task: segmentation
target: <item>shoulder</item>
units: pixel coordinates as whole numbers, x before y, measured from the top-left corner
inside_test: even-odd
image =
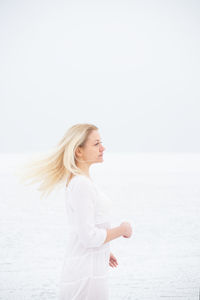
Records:
[[[73,177],[70,182],[69,185],[70,188],[73,189],[84,187],[93,187],[93,183],[91,179],[88,177],[84,175],[77,175]]]
[[[95,186],[93,182],[89,177],[82,175],[76,175],[76,176],[72,178],[71,182],[70,191],[72,197],[76,199],[84,199],[83,203],[84,202],[96,201],[97,196],[97,192]]]

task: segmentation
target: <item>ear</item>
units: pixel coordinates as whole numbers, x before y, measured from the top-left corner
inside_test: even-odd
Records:
[[[76,156],[81,157],[82,153],[82,148],[81,147],[77,147],[76,151],[75,152]]]

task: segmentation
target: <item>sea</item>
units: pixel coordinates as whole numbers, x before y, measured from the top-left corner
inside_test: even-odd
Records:
[[[132,236],[128,238],[119,237],[109,242],[111,251],[117,259],[119,265],[115,268],[109,267],[109,276],[110,300],[200,300],[200,153],[143,153],[105,153],[103,161],[90,166],[90,176],[102,189],[107,195],[112,203],[111,216],[111,227],[119,226],[123,222],[129,222],[132,227]],[[64,185],[57,188],[47,198],[41,199],[37,184],[27,186],[20,183],[15,170],[30,158],[33,153],[1,153],[0,159],[0,300],[58,300],[59,290],[59,279],[64,260],[67,244],[67,226],[64,196]]]

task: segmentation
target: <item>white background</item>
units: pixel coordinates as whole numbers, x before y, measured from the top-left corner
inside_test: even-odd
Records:
[[[108,152],[200,152],[199,134],[200,130],[199,112],[200,52],[200,1],[155,0],[151,1],[44,1],[20,1],[0,1],[0,37],[1,41],[0,54],[0,97],[1,101],[0,132],[0,152],[16,152],[43,151],[57,144],[69,127],[79,122],[91,122],[99,127],[102,140]]]

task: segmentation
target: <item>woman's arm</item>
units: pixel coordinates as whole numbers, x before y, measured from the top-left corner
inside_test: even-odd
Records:
[[[123,236],[124,232],[124,230],[122,226],[121,225],[113,228],[107,229],[106,228],[107,232],[107,235],[105,240],[104,243],[106,243],[121,236]]]
[[[132,228],[130,224],[131,223],[126,222],[122,222],[119,226],[109,229],[107,229],[107,235],[105,240],[104,243],[108,242],[112,240],[121,236],[123,236],[125,238],[130,238],[132,234]]]
[[[107,232],[105,228],[100,228],[95,225],[95,211],[96,191],[93,186],[89,179],[88,179],[83,176],[79,176],[81,177],[77,178],[72,189],[72,203],[74,210],[74,216],[76,225],[76,231],[81,242],[84,247],[89,248],[97,247],[102,246],[106,238]]]

